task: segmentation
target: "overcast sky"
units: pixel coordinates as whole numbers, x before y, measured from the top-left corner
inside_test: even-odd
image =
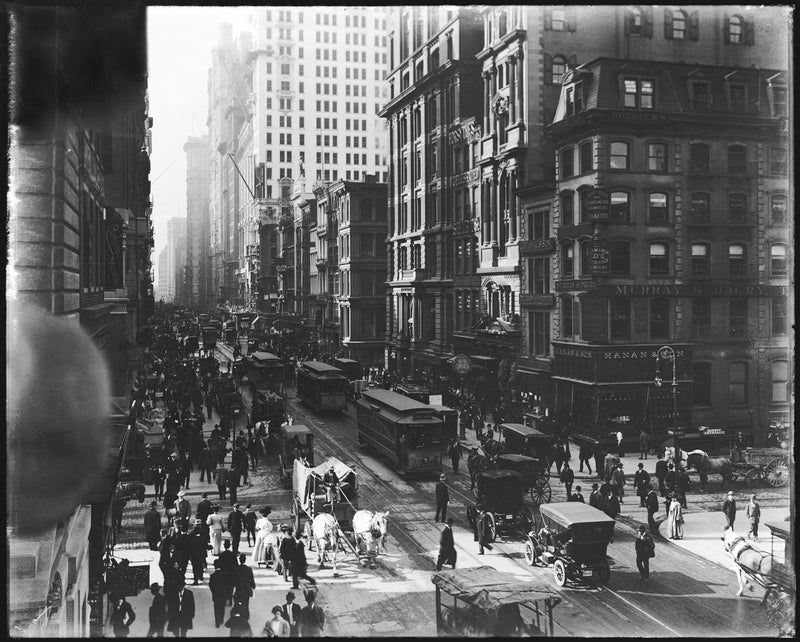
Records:
[[[173,216],[186,216],[186,160],[183,146],[189,136],[197,136],[207,133],[207,76],[211,61],[211,51],[219,39],[219,25],[225,22],[233,23],[235,35],[242,30],[251,30],[247,17],[253,10],[248,7],[149,7],[147,16],[149,77],[148,81],[149,115],[153,117],[151,168],[152,196],[154,202],[153,219],[155,231],[155,258],[166,243],[166,221]]]

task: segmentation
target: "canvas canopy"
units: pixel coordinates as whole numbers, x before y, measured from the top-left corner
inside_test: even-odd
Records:
[[[586,523],[614,523],[615,520],[596,508],[580,502],[563,502],[561,503],[555,503],[545,504],[540,507],[540,511],[543,516],[547,516],[563,526]]]
[[[495,617],[500,608],[507,605],[525,604],[550,598],[553,605],[559,604],[561,598],[545,584],[532,580],[521,581],[509,574],[503,573],[489,566],[444,570],[434,574],[432,581],[439,589]]]
[[[355,471],[335,457],[330,457],[323,463],[314,467],[307,466],[300,460],[294,460],[293,477],[293,489],[295,496],[299,498],[303,509],[308,512],[314,499],[315,487],[315,481],[321,480],[332,465],[340,483],[351,483],[353,488],[357,490],[357,479]]]

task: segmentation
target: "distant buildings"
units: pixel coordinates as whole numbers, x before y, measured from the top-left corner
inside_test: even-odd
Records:
[[[186,239],[186,264],[185,278],[187,303],[190,307],[203,309],[207,307],[208,289],[207,281],[208,277],[209,215],[208,191],[209,187],[208,140],[207,136],[189,138],[183,147],[187,157],[187,176],[186,180],[187,196]],[[175,244],[179,241],[177,230],[174,234]]]

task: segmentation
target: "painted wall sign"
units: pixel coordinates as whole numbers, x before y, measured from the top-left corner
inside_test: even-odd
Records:
[[[588,196],[588,212],[590,220],[606,220],[609,218],[610,204],[610,194],[607,190],[597,189],[593,189]]]
[[[789,289],[785,286],[768,286],[764,285],[750,286],[703,284],[695,285],[659,285],[627,284],[625,285],[603,285],[596,287],[597,294],[604,296],[651,296],[684,297],[786,297]],[[559,288],[560,282],[556,282],[556,289],[582,289],[578,287],[572,288]],[[562,283],[577,283],[576,281],[566,282]]]

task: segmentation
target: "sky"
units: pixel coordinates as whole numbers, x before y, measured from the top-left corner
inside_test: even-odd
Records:
[[[219,25],[227,21],[234,26],[234,38],[239,31],[252,29],[248,21],[252,7],[175,7],[148,7],[147,22],[149,116],[153,116],[151,166],[151,188],[154,207],[152,217],[155,233],[155,258],[166,244],[166,222],[170,217],[186,217],[186,159],[183,147],[188,137],[207,133],[207,76],[211,61],[211,50],[219,41]]]

